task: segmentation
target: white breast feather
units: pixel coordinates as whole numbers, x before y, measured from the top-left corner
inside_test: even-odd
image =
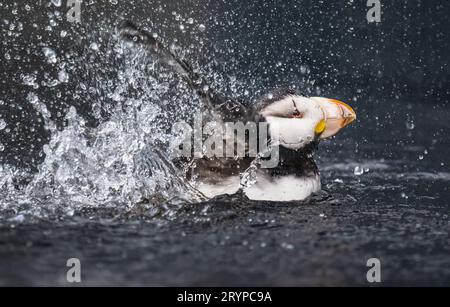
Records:
[[[256,183],[249,187],[244,188],[244,192],[251,200],[283,201],[303,200],[313,193],[318,192],[321,188],[320,177],[316,175],[308,177],[301,177],[290,175],[273,178],[263,173],[258,173]],[[199,191],[203,193],[206,197],[211,198],[219,195],[236,193],[240,187],[240,181],[238,176],[234,176],[226,179],[219,184],[199,183],[195,186]]]

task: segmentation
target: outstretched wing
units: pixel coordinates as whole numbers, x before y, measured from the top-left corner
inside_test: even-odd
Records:
[[[188,84],[201,98],[205,105],[213,114],[216,118],[225,122],[230,121],[242,121],[247,119],[247,109],[240,102],[225,97],[219,93],[217,93],[208,85],[204,81],[192,68],[192,66],[185,60],[180,58],[173,52],[154,37],[148,32],[128,21],[124,21],[118,28],[118,34],[124,40],[136,44],[142,45],[154,54],[158,56],[161,62],[172,69],[185,80]]]

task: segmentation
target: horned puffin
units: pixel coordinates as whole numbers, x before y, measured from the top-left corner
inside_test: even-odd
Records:
[[[121,23],[117,29],[119,37],[129,43],[143,46],[159,59],[160,63],[169,67],[179,74],[200,97],[204,105],[204,116],[224,124],[226,122],[247,122],[264,123],[268,130],[267,138],[258,138],[257,143],[264,142],[277,147],[278,161],[275,167],[266,168],[258,167],[256,161],[267,159],[263,156],[253,157],[248,156],[230,157],[194,157],[180,165],[187,165],[184,174],[194,188],[207,198],[212,198],[219,195],[243,192],[249,199],[272,201],[289,201],[302,200],[321,189],[320,175],[313,155],[320,141],[333,136],[356,119],[356,113],[350,106],[338,100],[320,97],[309,97],[294,89],[288,88],[275,89],[252,103],[245,104],[216,92],[194,71],[186,60],[179,57],[149,32],[127,21]],[[244,146],[247,150],[249,139],[238,140],[232,134],[224,137],[223,142],[245,142]],[[233,148],[238,146],[233,143]],[[177,164],[181,161],[173,161]]]

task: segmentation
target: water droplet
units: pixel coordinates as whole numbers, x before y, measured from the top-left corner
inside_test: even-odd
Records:
[[[200,32],[204,32],[206,29],[205,25],[204,24],[200,24],[198,27],[198,29]]]
[[[51,0],[51,3],[57,7],[60,7],[62,3],[62,0]]]
[[[354,175],[359,176],[363,174],[364,172],[363,168],[359,167],[361,166],[356,166],[354,169]]]
[[[300,68],[300,72],[301,74],[305,74],[307,71],[307,67],[303,65],[301,65]]]
[[[37,104],[39,101],[39,99],[37,95],[33,93],[30,93],[27,97],[28,101],[32,104]]]
[[[407,130],[414,130],[415,126],[414,120],[412,118],[408,118],[406,122],[406,126]]]
[[[60,70],[62,71],[59,71],[58,76],[58,80],[63,83],[67,83],[69,81],[69,77],[68,73],[64,70]]]
[[[4,120],[5,119],[1,119],[0,117],[0,131],[6,128],[7,124]]]
[[[294,248],[295,247],[291,244],[284,242],[281,244],[281,247],[289,250],[293,250]]]
[[[98,51],[99,50],[99,46],[98,44],[94,42],[95,43],[91,43],[90,45],[90,49],[94,51]]]
[[[35,81],[36,81],[36,76],[32,75],[21,75],[23,84],[30,86],[31,86],[35,87],[33,86],[37,85]]]
[[[57,59],[56,52],[52,49],[48,47],[44,47],[42,50],[46,58],[48,63],[53,64],[57,62]]]

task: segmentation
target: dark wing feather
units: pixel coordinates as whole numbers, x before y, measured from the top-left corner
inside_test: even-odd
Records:
[[[124,21],[118,28],[118,33],[121,38],[126,41],[143,46],[159,57],[160,61],[172,69],[184,79],[188,84],[202,99],[206,107],[210,109],[215,117],[225,122],[230,121],[245,121],[247,117],[247,109],[239,102],[233,99],[229,99],[214,91],[211,87],[206,85],[201,77],[193,70],[191,65],[185,60],[178,57],[177,55],[155,38],[148,32],[128,21]]]

